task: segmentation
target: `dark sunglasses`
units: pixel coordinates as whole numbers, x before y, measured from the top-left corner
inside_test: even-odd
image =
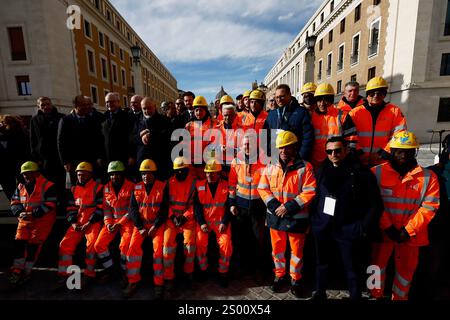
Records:
[[[327,149],[326,152],[328,155],[331,155],[333,152],[337,154],[341,154],[342,152],[342,148],[338,148],[334,149]]]
[[[380,96],[384,96],[385,95],[384,92],[380,91],[373,91],[366,94],[370,97],[374,97],[376,95]]]

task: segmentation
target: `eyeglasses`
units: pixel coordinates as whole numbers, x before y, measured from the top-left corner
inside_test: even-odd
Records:
[[[384,96],[385,95],[384,92],[380,91],[372,91],[366,94],[370,97],[374,97],[376,95],[380,96]]]
[[[341,154],[342,152],[342,148],[338,148],[334,149],[327,149],[326,152],[329,156],[330,155],[334,152],[336,154]]]

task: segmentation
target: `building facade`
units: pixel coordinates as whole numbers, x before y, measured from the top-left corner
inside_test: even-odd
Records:
[[[72,107],[72,100],[75,95],[82,94],[91,97],[95,105],[102,111],[105,107],[104,97],[109,92],[116,92],[120,94],[123,108],[128,106],[130,97],[135,94],[145,95],[154,99],[158,104],[165,100],[174,101],[178,96],[177,82],[171,73],[112,5],[108,0],[18,0],[8,2],[8,9],[0,11],[0,114],[32,115],[35,111],[36,98],[40,96],[49,96],[55,105],[59,106],[63,112],[68,112]],[[138,63],[133,60],[131,49],[134,45],[140,48],[140,58]]]
[[[361,84],[362,94],[368,80],[375,76],[383,76],[389,83],[388,100],[400,106],[406,115],[409,129],[415,132],[424,143],[429,141],[428,129],[450,129],[450,0],[328,0],[323,3],[274,65],[265,78],[265,83],[269,89],[269,96],[274,93],[276,86],[283,83],[288,84],[296,97],[300,99],[300,88],[306,81],[305,76],[308,68],[314,67],[314,82],[319,83],[326,82],[333,85],[339,99],[347,82],[356,80]],[[306,37],[316,35],[313,66],[307,64],[306,53]]]

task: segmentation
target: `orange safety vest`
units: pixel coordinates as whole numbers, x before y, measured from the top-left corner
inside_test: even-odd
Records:
[[[346,112],[350,112],[352,109],[353,108],[342,99],[338,102],[337,109],[338,107],[338,109]],[[355,108],[364,104],[364,98],[361,98],[357,103],[355,107]]]
[[[357,147],[358,149],[362,149],[363,153],[361,160],[365,164],[376,165],[385,162],[379,158],[377,152],[381,149],[388,150],[387,146],[392,136],[396,133],[407,129],[406,120],[399,107],[393,104],[389,103],[380,111],[374,127],[371,113],[366,108],[364,105],[355,108],[349,112],[357,131],[358,140]]]
[[[93,179],[91,179],[85,186],[77,185],[72,187],[72,191],[74,200],[74,207],[69,201],[68,211],[74,211],[78,210],[77,219],[77,223],[82,225],[87,223],[97,209],[103,209],[103,203],[96,203],[96,195],[103,189],[103,185]]]
[[[288,170],[284,173],[280,163],[268,165],[264,170],[258,186],[258,190],[262,199],[266,205],[273,199],[278,200],[281,204],[285,204],[293,199],[301,209],[290,218],[297,219],[307,219],[309,216],[308,207],[315,195],[316,183],[314,176],[312,165],[304,160],[299,160],[304,163],[295,170]],[[293,165],[292,161],[288,166],[288,167]]]
[[[377,178],[384,204],[384,210],[380,222],[380,228],[383,230],[393,225],[398,229],[405,227],[411,237],[407,244],[418,246],[423,246],[429,244],[428,235],[428,224],[435,214],[439,207],[439,183],[435,174],[430,170],[417,166],[411,171],[406,174],[403,178],[391,167],[390,162],[371,168]]]
[[[163,199],[164,190],[166,183],[156,179],[149,194],[147,194],[144,182],[141,182],[135,185],[134,191],[134,195],[139,208],[140,217],[142,218],[144,225],[154,223],[159,212],[160,207]]]
[[[233,123],[231,129],[225,129],[223,121],[215,127],[221,132],[222,136],[222,140],[221,144],[226,147],[228,142],[231,147],[224,150],[220,150],[223,155],[223,159],[224,163],[230,165],[236,154],[236,151],[239,147],[244,134],[244,130],[238,118],[236,118]]]
[[[196,188],[198,195],[199,202],[202,204],[204,217],[207,222],[221,222],[225,214],[225,206],[227,201],[228,193],[228,184],[224,179],[220,179],[214,198],[212,197],[210,189],[206,179],[196,182]]]
[[[320,114],[316,112],[312,112],[312,123],[314,130],[315,138],[311,155],[311,162],[314,167],[318,167],[322,161],[323,161],[327,158],[325,145],[328,138],[335,136],[339,136],[343,135],[343,131],[342,126],[348,113],[338,109],[333,105],[327,108],[327,114]]]
[[[128,214],[130,203],[131,196],[135,187],[134,183],[133,183],[126,178],[118,194],[116,195],[111,180],[104,188],[104,218],[105,224],[114,224],[113,219],[119,219],[119,224],[125,223],[128,218]]]
[[[205,135],[206,131],[210,129],[214,129],[216,126],[216,122],[212,118],[208,118],[204,123],[198,120],[188,122],[185,127],[189,132],[191,137],[191,158],[194,159],[194,156],[202,158],[203,152],[208,145],[212,143],[218,143],[214,141],[209,141],[210,137]],[[198,146],[201,147],[201,150],[196,150],[195,147],[196,141],[200,141]]]
[[[169,190],[169,218],[172,218],[174,216],[184,215],[187,219],[191,220],[194,216],[193,201],[193,195],[195,191],[196,179],[190,173],[184,181],[179,181],[174,177],[170,178],[168,186]]]
[[[248,200],[253,200],[260,199],[260,195],[257,189],[263,169],[266,167],[259,162],[255,163],[246,163],[241,152],[238,157],[233,160],[231,164],[231,168],[229,176],[229,195],[232,200],[238,197]]]
[[[56,197],[45,198],[45,193],[54,183],[48,180],[41,175],[36,178],[35,186],[33,192],[29,195],[24,184],[19,183],[18,187],[19,191],[19,200],[13,197],[11,200],[11,205],[17,205],[22,204],[26,212],[32,212],[33,209],[43,205],[42,208],[46,214],[50,213],[52,214],[56,214],[56,204],[57,200]]]
[[[256,133],[259,133],[259,130],[262,129],[267,118],[268,114],[265,110],[262,110],[258,115],[255,119],[255,117],[251,112],[247,113],[247,114],[242,120],[242,125],[245,131],[249,129],[254,129]]]

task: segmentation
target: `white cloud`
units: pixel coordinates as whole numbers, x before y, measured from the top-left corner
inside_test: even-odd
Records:
[[[286,45],[293,39],[293,35],[287,32],[278,32],[272,29],[270,25],[261,27],[261,21],[274,21],[279,20],[285,22],[293,17],[295,12],[305,12],[306,9],[315,8],[321,0],[300,0],[295,1],[283,0],[279,1],[267,0],[261,0],[257,2],[250,0],[230,0],[226,2],[219,0],[157,0],[149,1],[127,0],[112,0],[113,3],[146,43],[165,62],[199,62],[217,59],[267,58],[277,56]]]
[[[279,16],[278,19],[279,21],[283,21],[291,19],[294,15],[294,14],[295,13],[291,12],[285,15]]]

